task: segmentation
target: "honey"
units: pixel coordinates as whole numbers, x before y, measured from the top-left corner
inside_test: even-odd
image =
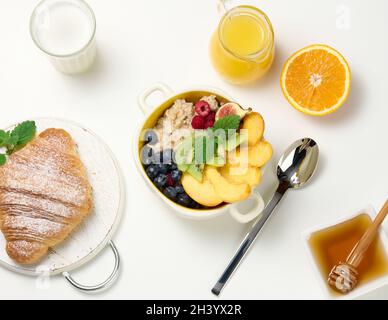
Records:
[[[334,266],[341,262],[345,262],[354,247],[362,237],[368,228],[373,222],[369,215],[365,214],[360,215],[334,226],[313,233],[310,237],[309,242],[312,252],[323,278],[326,279]],[[359,280],[358,287],[366,283],[388,274],[388,258],[385,252],[381,239],[378,235],[366,253],[361,263],[357,269],[359,274]],[[334,290],[330,289],[333,293],[337,294]]]

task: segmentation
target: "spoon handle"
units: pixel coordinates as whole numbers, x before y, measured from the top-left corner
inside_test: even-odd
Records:
[[[253,224],[252,228],[245,237],[226,269],[212,290],[212,293],[218,296],[227,282],[234,272],[239,265],[242,260],[257,237],[259,233],[268,220],[274,210],[289,187],[281,183],[277,189],[273,197],[264,210],[260,218]]]

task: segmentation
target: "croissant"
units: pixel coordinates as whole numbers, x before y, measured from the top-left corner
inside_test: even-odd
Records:
[[[47,253],[50,248],[64,241],[79,223],[90,213],[92,206],[92,189],[89,183],[85,168],[78,154],[75,142],[67,132],[61,129],[47,129],[22,149],[10,155],[5,165],[0,168],[0,228],[6,239],[6,251],[10,258],[20,264],[33,264],[39,262]]]

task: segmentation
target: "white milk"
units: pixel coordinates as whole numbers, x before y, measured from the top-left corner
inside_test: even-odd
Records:
[[[81,0],[44,0],[36,8],[31,18],[31,32],[33,39],[39,48],[49,55],[51,61],[58,70],[65,73],[78,73],[86,71],[92,64],[95,58],[96,52],[94,37],[95,29],[95,20],[94,15],[90,8]]]

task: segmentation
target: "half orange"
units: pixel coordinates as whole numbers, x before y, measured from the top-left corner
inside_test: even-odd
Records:
[[[303,113],[315,116],[321,116],[329,114],[335,111],[341,107],[348,97],[351,85],[351,72],[348,64],[344,57],[336,50],[326,45],[312,45],[300,50],[290,57],[284,65],[281,77],[281,87],[286,98],[292,106]]]

